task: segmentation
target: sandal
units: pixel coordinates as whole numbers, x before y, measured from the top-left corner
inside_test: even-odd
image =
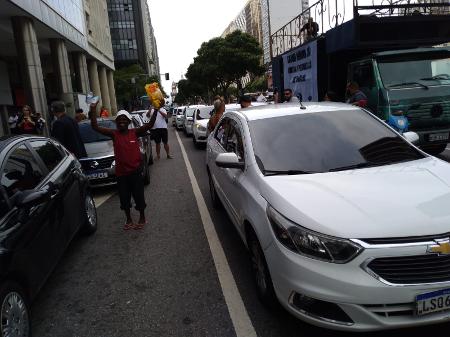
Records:
[[[123,230],[128,230],[133,229],[135,225],[132,223],[125,223],[124,228],[123,226]]]
[[[139,229],[143,229],[144,227],[147,223],[147,222],[143,223],[139,223],[134,225],[134,229],[139,230]]]

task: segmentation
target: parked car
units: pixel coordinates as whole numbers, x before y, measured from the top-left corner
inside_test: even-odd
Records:
[[[30,304],[34,299],[72,240],[77,233],[92,234],[97,230],[97,217],[95,204],[89,189],[89,184],[78,160],[58,142],[44,137],[30,136],[11,136],[0,138],[0,170],[1,174],[0,195],[0,304],[1,336],[31,336]]]
[[[185,112],[184,117],[184,123],[183,127],[185,135],[188,136],[192,135],[193,124],[194,118],[194,114],[197,108],[195,107],[188,107]]]
[[[193,141],[195,146],[197,147],[201,144],[206,144],[207,138],[207,124],[211,116],[211,113],[215,107],[211,106],[205,106],[197,108],[194,114],[193,129]]]
[[[114,154],[113,143],[112,139],[93,130],[88,119],[79,123],[80,134],[86,149],[87,157],[79,159],[83,169],[92,186],[97,187],[111,185],[116,183]],[[139,142],[143,163],[146,163],[143,168],[142,173],[144,178],[144,182],[147,186],[150,182],[150,175],[149,166],[150,154],[144,137],[140,137]],[[99,118],[98,123],[99,127],[116,128],[115,120]],[[129,127],[134,128],[141,126],[139,122],[135,117]]]
[[[186,109],[186,107],[182,106],[184,107],[178,107],[176,117],[174,121],[175,121],[175,126],[177,130],[179,130],[183,128],[184,124],[184,113]]]
[[[142,137],[140,138],[142,142],[142,146],[145,150],[146,156],[148,159],[148,164],[151,165],[154,163],[153,158],[152,145],[151,140],[151,131],[149,130],[146,137]],[[147,116],[148,110],[137,110],[139,111],[134,111],[131,113],[132,117],[138,119],[135,121],[136,127],[139,127],[150,121],[150,118]]]
[[[206,161],[212,201],[215,206],[223,205],[250,252],[257,294],[264,303],[280,303],[293,315],[312,324],[332,329],[365,331],[415,326],[450,321],[450,243],[449,232],[450,214],[447,210],[450,202],[450,164],[428,155],[411,144],[419,139],[416,133],[408,132],[401,135],[366,110],[341,103],[304,103],[303,109],[297,104],[281,104],[256,107],[225,113],[208,140]]]

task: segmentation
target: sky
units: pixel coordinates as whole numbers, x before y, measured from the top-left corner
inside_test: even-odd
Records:
[[[244,7],[248,0],[147,0],[149,8],[157,44],[160,66],[160,73],[170,73],[170,81],[165,81],[163,75],[160,79],[166,93],[170,94],[172,81],[178,82],[182,74],[185,75],[188,67],[193,61],[201,44],[215,37],[220,36],[230,23],[239,13]]]

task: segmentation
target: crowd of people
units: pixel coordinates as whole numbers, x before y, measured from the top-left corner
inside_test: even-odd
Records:
[[[24,105],[21,110],[17,112],[9,117],[8,122],[9,127],[12,134],[43,134],[46,123],[45,119],[41,115],[40,113],[34,113],[30,105]]]

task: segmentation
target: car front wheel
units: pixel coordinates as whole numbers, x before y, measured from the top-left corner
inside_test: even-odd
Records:
[[[272,281],[265,257],[256,235],[252,233],[249,238],[248,244],[251,258],[252,270],[257,292],[259,299],[266,305],[271,308],[276,308],[278,304]]]
[[[84,224],[82,228],[82,233],[86,235],[90,235],[94,233],[97,229],[97,215],[95,203],[94,199],[89,191],[86,193],[84,206],[85,208],[85,217]]]
[[[219,209],[221,206],[221,202],[216,191],[213,180],[210,173],[208,171],[209,182],[209,186],[211,199],[213,206],[215,209]]]
[[[20,287],[13,283],[7,282],[2,287],[0,291],[1,310],[0,315],[1,329],[0,336],[23,337],[31,337],[31,324],[29,304],[23,291]]]

